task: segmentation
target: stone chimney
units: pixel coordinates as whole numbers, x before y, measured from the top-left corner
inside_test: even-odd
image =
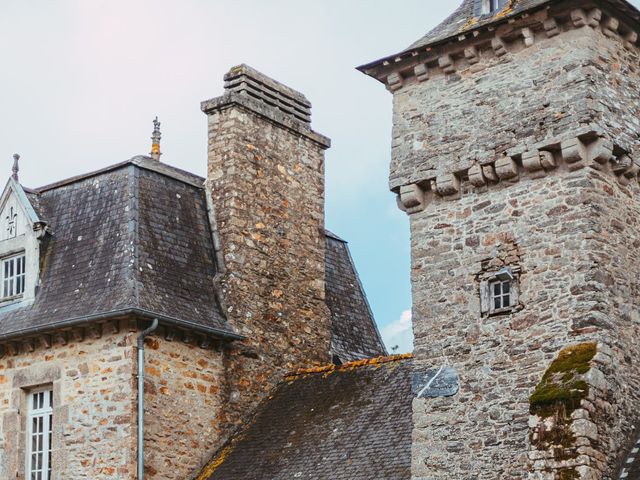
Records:
[[[202,103],[202,110],[208,115],[208,189],[220,239],[223,294],[229,321],[246,340],[235,345],[229,353],[227,365],[227,384],[230,405],[221,422],[228,425],[236,424],[286,371],[300,366],[326,363],[329,359],[330,337],[330,313],[325,303],[324,152],[330,145],[329,139],[312,131],[310,124],[311,105],[305,96],[245,65],[230,69],[225,76],[225,92],[223,96]]]

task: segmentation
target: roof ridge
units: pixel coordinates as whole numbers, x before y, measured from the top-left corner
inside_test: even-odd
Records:
[[[130,245],[129,245],[131,258],[127,274],[128,279],[131,283],[131,287],[133,295],[133,301],[136,306],[140,306],[139,277],[139,174],[135,164],[133,162],[128,165],[127,170],[128,206],[127,204],[128,225],[127,229]]]
[[[317,367],[305,368],[301,368],[294,371],[290,372],[285,375],[285,380],[291,380],[301,376],[304,376],[314,374],[327,374],[336,371],[346,371],[369,366],[376,366],[415,358],[412,353],[387,356],[383,356],[371,358],[349,362],[341,365],[331,364]]]
[[[204,188],[203,182],[205,178],[175,166],[160,162],[142,155],[137,155],[127,160],[120,162],[95,170],[63,179],[37,188],[31,189],[33,193],[38,194],[72,184],[122,168],[132,165],[175,179],[187,184],[200,188]]]

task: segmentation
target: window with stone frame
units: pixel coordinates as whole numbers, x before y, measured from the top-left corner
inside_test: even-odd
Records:
[[[28,392],[28,403],[26,453],[25,478],[29,480],[51,480],[52,464],[52,443],[53,421],[53,389],[48,388],[35,389]]]
[[[26,258],[24,252],[20,254],[2,258],[0,270],[2,290],[2,300],[14,299],[23,295],[25,290],[26,274]]]
[[[486,275],[481,280],[480,285],[481,311],[483,315],[494,315],[511,312],[518,306],[518,275],[519,269],[516,267],[507,267]]]

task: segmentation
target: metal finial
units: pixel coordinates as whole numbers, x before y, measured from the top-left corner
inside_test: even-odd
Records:
[[[152,142],[152,148],[150,153],[151,157],[159,161],[162,154],[160,150],[161,133],[160,128],[161,124],[158,120],[157,115],[153,122],[154,126],[152,137],[151,136]]]
[[[19,180],[19,175],[18,177],[19,169],[19,163],[20,155],[18,154],[14,154],[13,157],[14,161],[12,169],[12,177],[17,183]]]

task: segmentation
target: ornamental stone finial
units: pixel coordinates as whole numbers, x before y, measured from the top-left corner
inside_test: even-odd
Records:
[[[14,161],[12,169],[12,177],[17,183],[19,180],[19,175],[18,177],[19,169],[19,163],[20,155],[18,154],[14,154],[13,157]]]
[[[159,161],[162,154],[160,150],[161,133],[160,128],[161,124],[158,120],[158,117],[156,116],[153,122],[154,126],[152,137],[151,136],[152,142],[152,148],[150,154],[152,158]]]

